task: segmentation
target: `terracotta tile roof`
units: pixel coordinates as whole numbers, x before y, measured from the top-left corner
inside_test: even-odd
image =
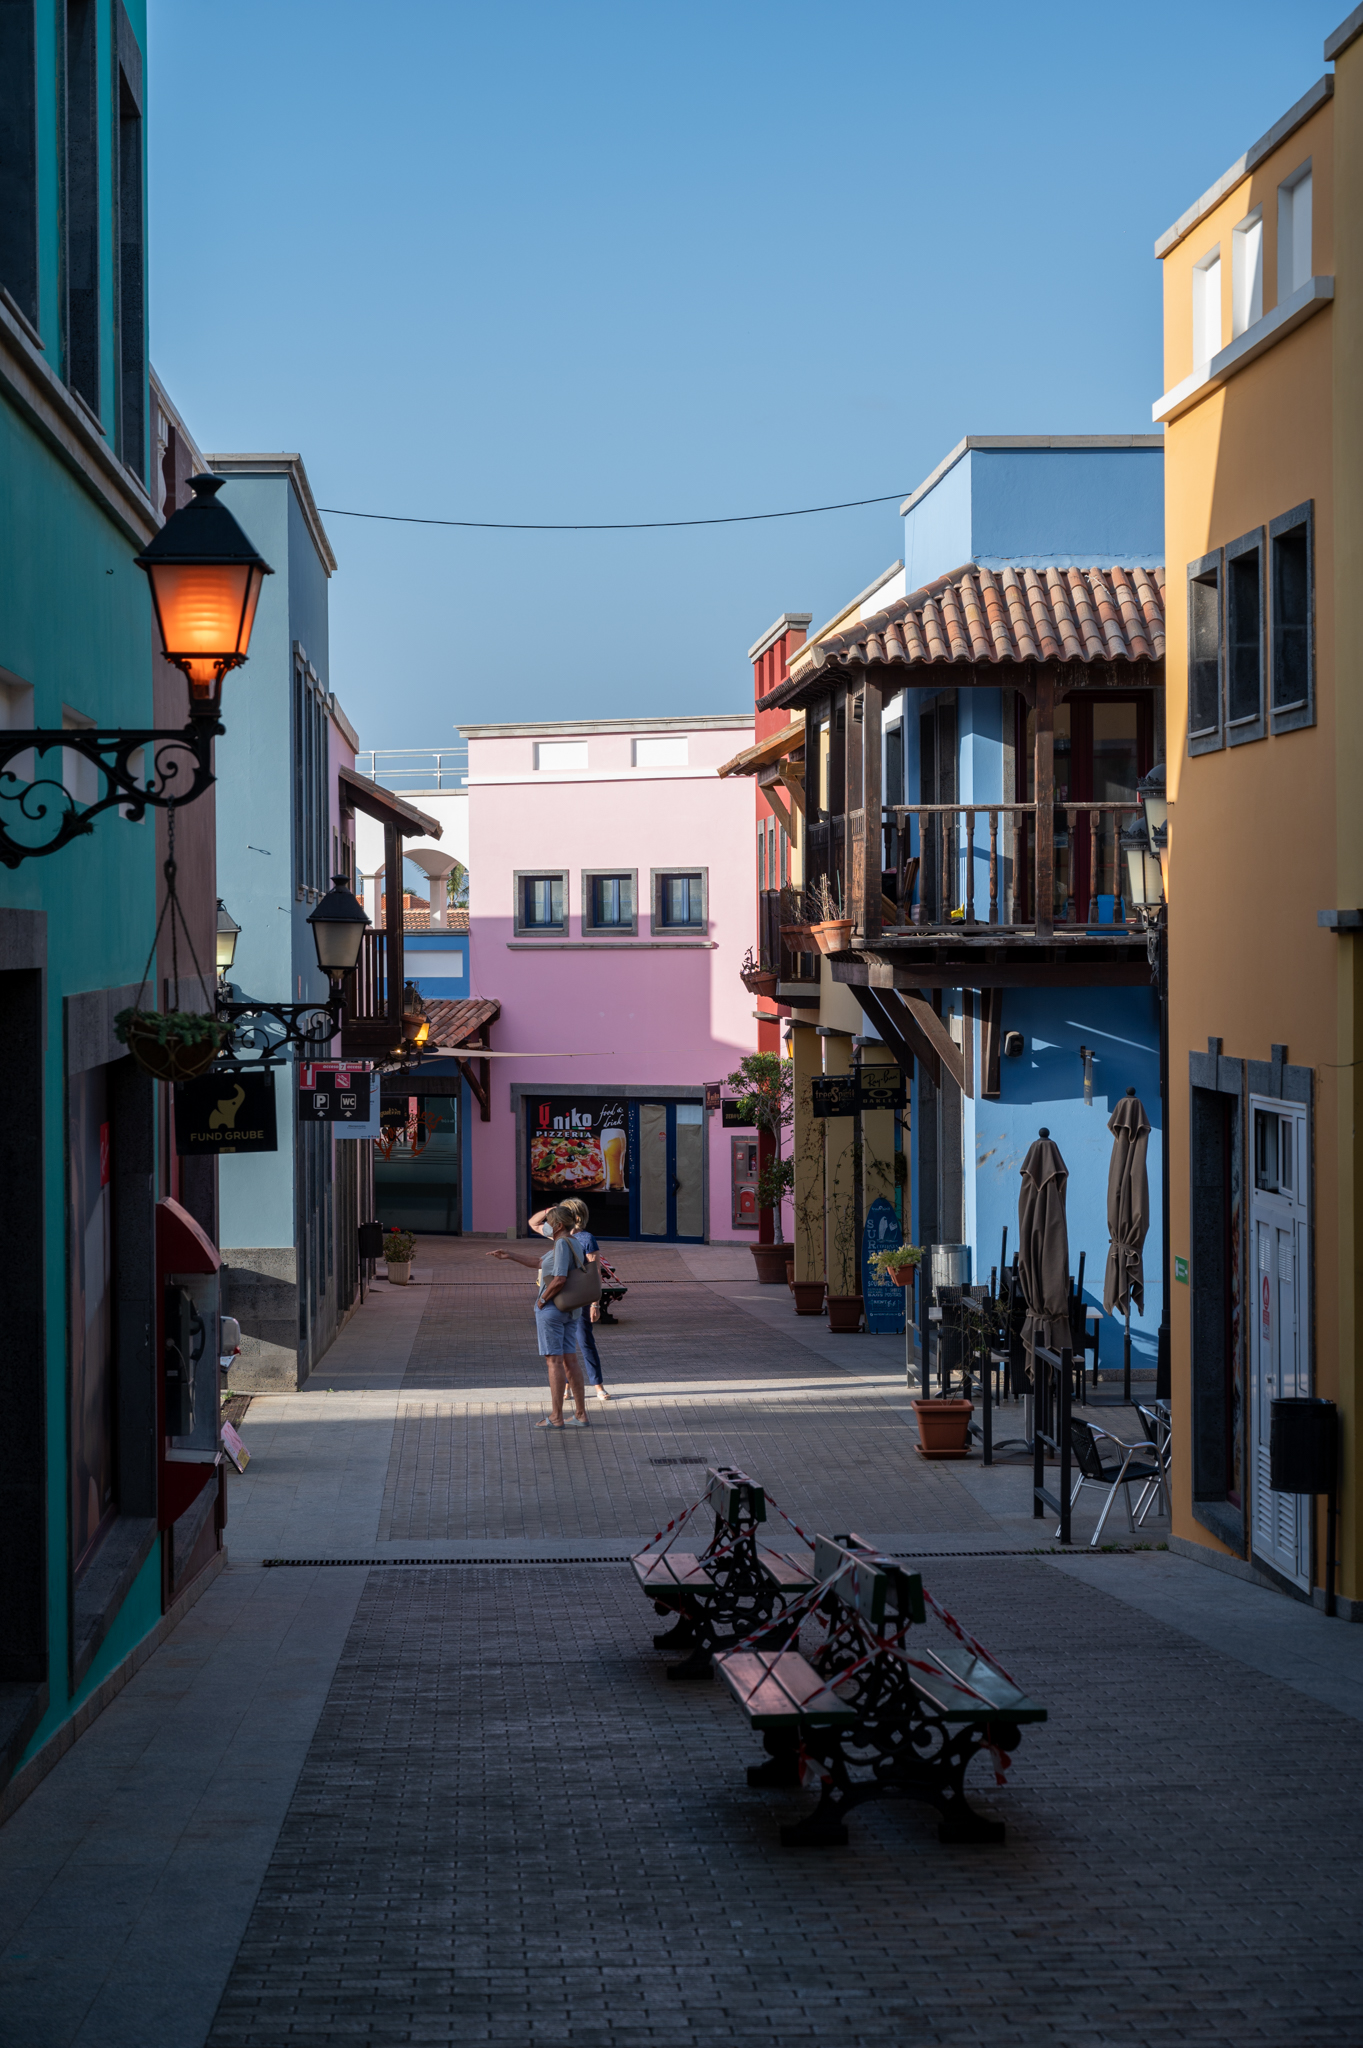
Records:
[[[871,616],[800,650],[791,666],[791,678],[766,700],[773,706],[802,703],[813,680],[824,686],[838,670],[876,663],[892,669],[941,664],[995,665],[1042,662],[1096,664],[1152,662],[1164,659],[1164,569],[1007,567],[996,571],[967,564]]]
[[[421,931],[460,933],[469,933],[469,911],[465,908],[451,908],[447,912],[444,926],[431,923],[429,907],[404,909],[404,930],[408,932]]]
[[[431,1049],[458,1046],[473,1037],[486,1038],[485,1028],[500,1016],[500,1001],[488,999],[436,1000],[432,999],[422,1005],[430,1026],[428,1045]]]

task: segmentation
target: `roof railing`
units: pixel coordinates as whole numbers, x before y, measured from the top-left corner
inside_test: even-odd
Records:
[[[461,737],[451,746],[429,749],[372,749],[359,752],[356,758],[356,771],[381,786],[400,793],[435,793],[465,789],[467,785],[468,763],[468,742]]]

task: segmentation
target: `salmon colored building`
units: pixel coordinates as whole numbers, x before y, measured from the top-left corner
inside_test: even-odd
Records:
[[[1272,1487],[1274,1402],[1313,1397],[1337,1404],[1340,1611],[1363,1619],[1363,1553],[1358,1454],[1363,1034],[1363,627],[1354,598],[1363,577],[1363,7],[1325,42],[1328,71],[1162,236],[1166,390],[1152,410],[1166,431],[1169,988],[1174,1544],[1208,1562],[1321,1603],[1328,1572],[1327,1498]]]

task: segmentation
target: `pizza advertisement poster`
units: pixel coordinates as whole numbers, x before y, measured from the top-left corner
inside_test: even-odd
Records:
[[[532,1189],[541,1193],[552,1191],[568,1194],[611,1193],[627,1191],[627,1120],[623,1103],[600,1098],[547,1098],[530,1101],[529,1159]]]

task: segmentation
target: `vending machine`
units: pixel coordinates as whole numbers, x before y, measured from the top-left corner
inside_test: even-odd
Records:
[[[757,1193],[758,1171],[758,1145],[755,1138],[732,1137],[731,1144],[732,1222],[734,1229],[757,1229],[759,1221]]]

